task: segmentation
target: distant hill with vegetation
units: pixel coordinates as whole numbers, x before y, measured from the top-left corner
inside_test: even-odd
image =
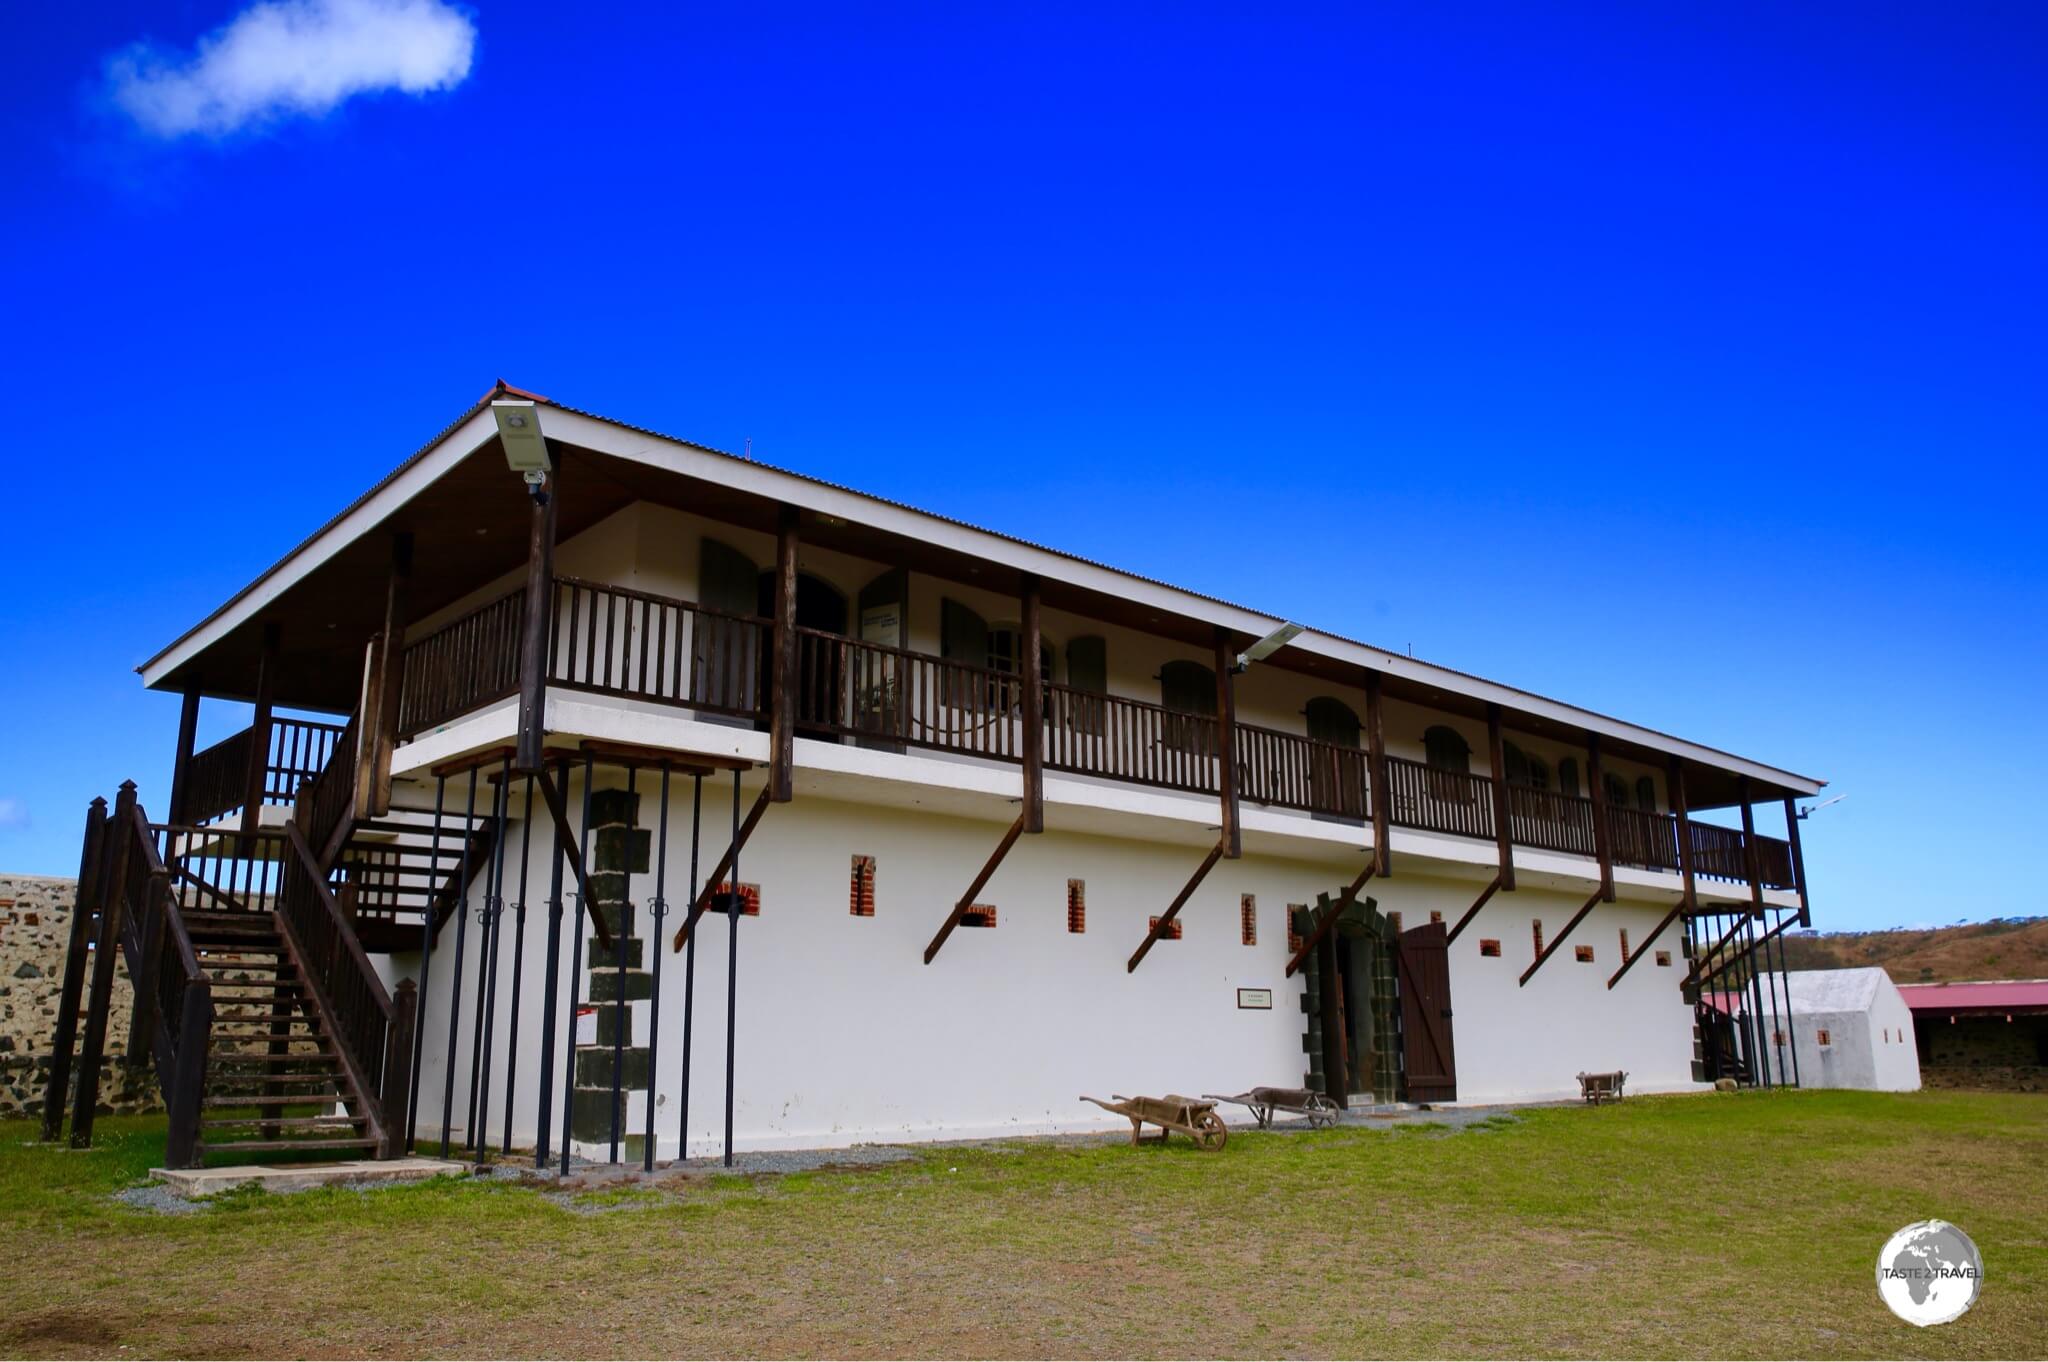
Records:
[[[1930,929],[1786,935],[1786,962],[1790,969],[1820,969],[1871,966],[1884,967],[1896,983],[2022,978],[2048,978],[2048,917],[2002,919]]]

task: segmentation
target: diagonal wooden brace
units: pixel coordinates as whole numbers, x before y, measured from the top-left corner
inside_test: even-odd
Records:
[[[1324,917],[1286,966],[1284,977],[1291,977],[1298,971],[1309,956],[1334,929],[1337,919],[1357,897],[1364,886],[1377,872],[1379,863],[1375,858],[1341,894],[1335,906]]]
[[[1571,933],[1599,902],[1605,900],[1608,890],[1603,886],[1594,893],[1570,920],[1519,979],[1518,986],[1525,986],[1529,980],[1562,946]]]
[[[1508,886],[1504,884],[1505,874],[1497,873],[1468,909],[1450,929],[1446,939],[1446,946],[1454,942],[1460,934],[1497,892]]]
[[[981,867],[981,872],[946,916],[931,944],[924,949],[924,964],[929,965],[952,932],[967,915],[967,910],[975,904],[975,896],[995,873],[995,866],[999,866],[1024,834],[1024,823],[1030,820],[1030,813],[1018,813],[1018,820],[1010,824],[1010,828]]]
[[[559,851],[564,854],[574,873],[580,902],[592,925],[601,947],[610,948],[612,941],[608,930],[597,911],[579,847],[569,828],[569,821],[562,794],[549,773],[544,768],[534,775],[550,814]]]
[[[1166,910],[1151,927],[1146,937],[1127,963],[1127,973],[1134,972],[1156,942],[1166,930],[1193,893],[1223,856],[1227,848],[1224,840],[1211,850],[1190,879]]]
[[[924,952],[923,962],[929,966],[973,902],[1024,831],[1030,816],[1028,812],[1020,815],[1007,831],[992,854],[954,907]]]
[[[736,856],[750,838],[772,800],[773,786],[771,781],[765,785],[743,821],[735,840],[713,868],[702,889],[693,902],[684,921],[673,937],[673,951],[681,952],[691,931],[699,919],[709,907],[717,885],[730,868]]]
[[[1680,903],[1672,908],[1635,951],[1627,957],[1607,983],[1607,989],[1613,989],[1622,977],[1645,955],[1649,952],[1654,943],[1662,934],[1685,910],[1685,903],[1682,898]]]

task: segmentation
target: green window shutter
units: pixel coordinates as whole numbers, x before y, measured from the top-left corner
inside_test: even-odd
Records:
[[[1107,693],[1107,673],[1106,640],[1099,636],[1086,636],[1071,640],[1066,647],[1067,669],[1067,684],[1076,690],[1094,693]]]
[[[1333,697],[1322,696],[1310,699],[1304,709],[1307,736],[1312,740],[1348,748],[1359,748],[1362,725],[1355,711],[1342,701]]]
[[[1213,716],[1217,711],[1216,675],[1210,668],[1198,663],[1187,661],[1171,661],[1162,666],[1160,676],[1163,707],[1177,712]]]
[[[747,556],[715,540],[707,538],[701,541],[699,602],[712,608],[744,615],[753,615],[757,607],[757,567]]]
[[[979,668],[989,666],[989,633],[987,623],[977,612],[949,598],[941,598],[941,655],[945,660]],[[943,671],[941,692],[944,703],[960,707],[980,708],[987,698],[978,684],[980,676],[948,668]]]
[[[760,690],[763,645],[760,627],[705,613],[696,617],[692,629],[692,698],[716,709],[742,715],[762,708]],[[701,541],[698,602],[707,608],[752,617],[756,612],[757,567],[745,554],[708,537]]]
[[[1648,776],[1641,776],[1635,783],[1635,790],[1637,806],[1640,810],[1647,812],[1655,812],[1657,808],[1657,801],[1653,779]]]

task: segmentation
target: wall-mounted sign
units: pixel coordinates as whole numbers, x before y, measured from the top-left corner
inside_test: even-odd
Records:
[[[1274,1004],[1272,990],[1261,988],[1238,988],[1237,993],[1237,1007],[1242,1010],[1270,1010]]]

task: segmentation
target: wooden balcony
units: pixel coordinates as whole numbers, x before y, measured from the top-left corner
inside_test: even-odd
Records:
[[[549,687],[662,705],[767,727],[773,622],[604,583],[559,576],[553,584],[552,634],[545,652]],[[1010,763],[1024,759],[1023,678],[1017,674],[799,626],[795,632],[793,715],[797,734],[886,748],[921,749]],[[1389,755],[1386,791],[1373,791],[1366,752],[1240,722],[1234,728],[1241,800],[1357,823],[1368,822],[1382,793],[1393,826],[1475,840],[1495,840],[1492,779]],[[1219,721],[1136,699],[1048,683],[1044,688],[1043,764],[1052,771],[1195,794],[1220,794]],[[408,738],[517,693],[522,596],[513,591],[407,644],[399,708],[399,734]],[[1532,849],[1596,857],[1595,803],[1587,798],[1510,784],[1506,802],[1512,842]],[[1679,870],[1677,821],[1669,814],[1630,808],[1608,809],[1609,844],[1615,864],[1667,873]],[[1742,831],[1695,821],[1688,824],[1696,876],[1746,884],[1749,874]],[[1779,838],[1755,837],[1759,877],[1768,888],[1796,888],[1789,845]]]

